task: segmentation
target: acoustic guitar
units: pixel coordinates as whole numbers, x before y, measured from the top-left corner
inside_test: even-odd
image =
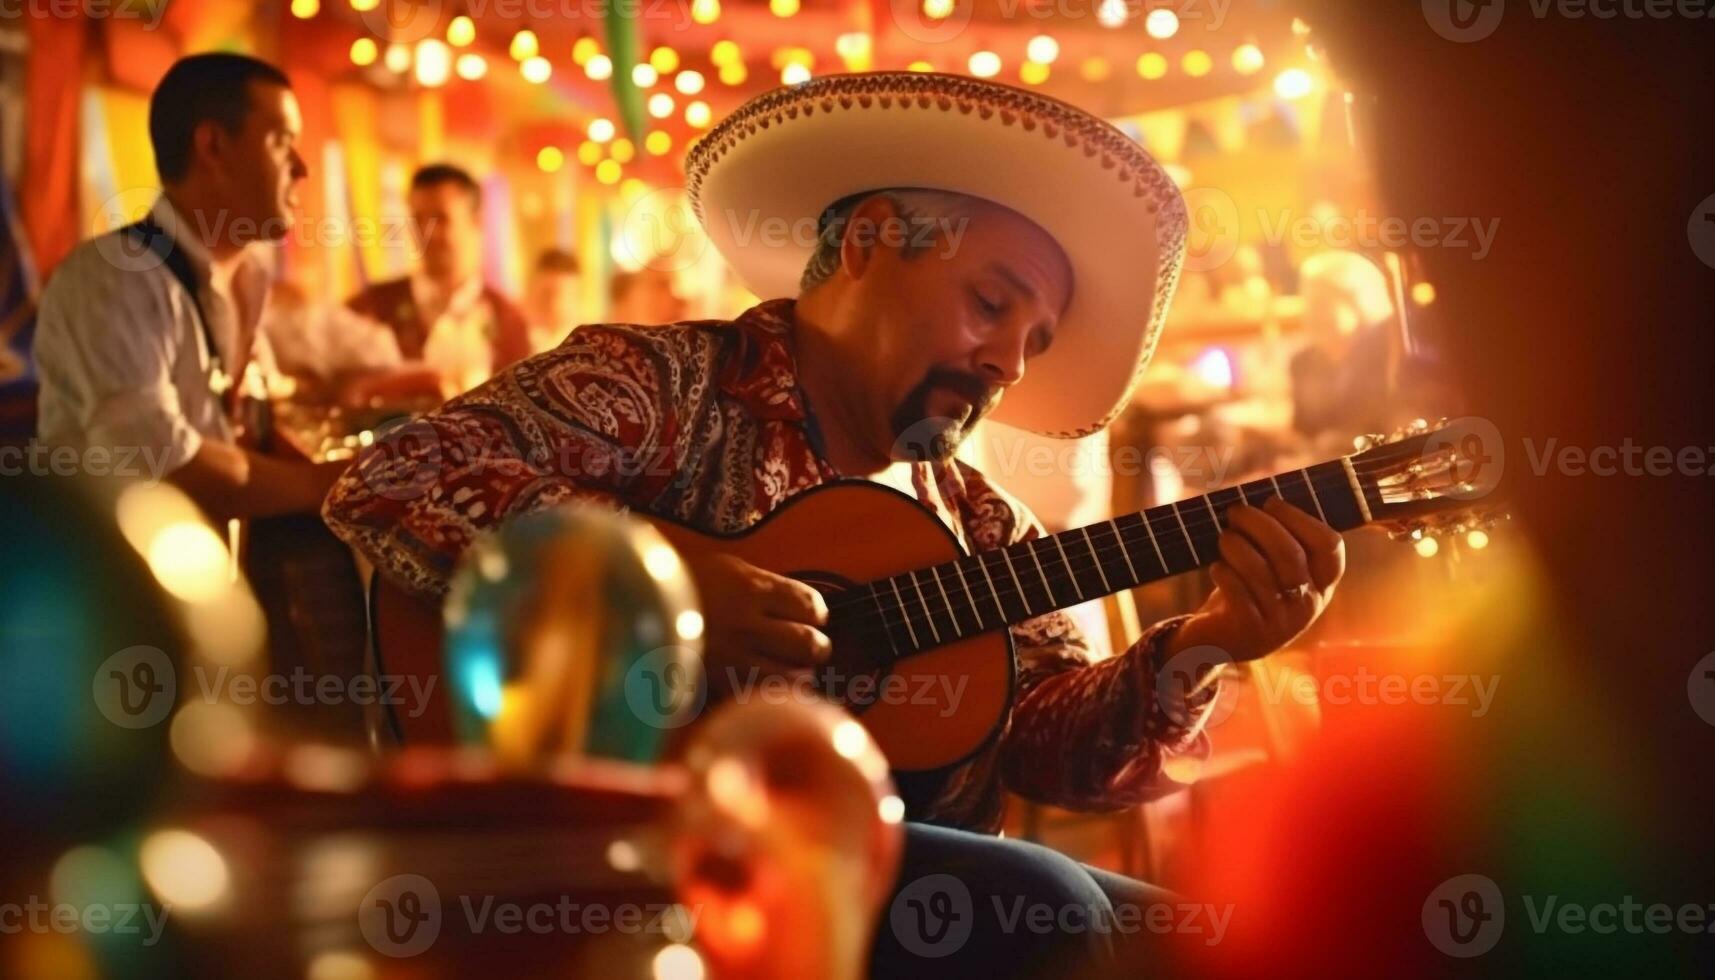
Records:
[[[1216,559],[1227,508],[1242,502],[1256,506],[1277,495],[1343,532],[1376,523],[1412,534],[1469,519],[1455,516],[1492,491],[1499,468],[1479,423],[1433,429],[1422,424],[1391,442],[1378,442],[1363,452],[991,551],[966,554],[948,527],[930,510],[898,491],[867,481],[834,481],[795,496],[751,528],[730,537],[707,534],[665,519],[640,515],[683,552],[718,551],[807,583],[824,593],[830,612],[831,660],[811,675],[821,693],[854,713],[874,737],[897,774],[927,773],[963,762],[984,747],[1007,717],[1014,694],[1015,662],[1009,627],[1029,618],[1202,567]],[[423,681],[441,672],[441,620],[437,605],[401,591],[377,575],[371,601],[378,665],[387,674],[420,675]],[[397,718],[399,734],[409,743],[451,741],[453,724],[444,700],[415,719]]]

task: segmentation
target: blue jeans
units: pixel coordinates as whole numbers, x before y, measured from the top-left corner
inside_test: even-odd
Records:
[[[1083,865],[1058,852],[1036,844],[913,822],[906,825],[904,856],[894,894],[880,916],[869,975],[876,978],[1004,978],[1141,976],[1156,962],[1158,936],[1137,926],[1148,907],[1174,901],[1172,894],[1113,873]]]

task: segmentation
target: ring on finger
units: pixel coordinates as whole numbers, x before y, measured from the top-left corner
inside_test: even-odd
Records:
[[[1311,592],[1311,586],[1307,583],[1300,583],[1286,589],[1282,590],[1278,593],[1279,597],[1283,600],[1300,600],[1308,598]]]

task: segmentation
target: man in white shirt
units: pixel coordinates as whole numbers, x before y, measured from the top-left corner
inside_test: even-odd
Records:
[[[347,388],[347,401],[426,395],[449,398],[475,387],[494,373],[531,354],[528,322],[516,305],[482,280],[481,189],[470,173],[449,164],[432,164],[417,170],[412,179],[409,201],[413,225],[422,254],[420,267],[409,276],[373,284],[348,301],[351,309],[386,324],[395,334],[406,367],[388,374],[362,379]]]
[[[168,71],[150,99],[149,128],[164,193],[143,221],[83,243],[61,263],[42,294],[34,351],[41,379],[38,433],[43,444],[106,448],[159,461],[160,469],[215,519],[314,512],[343,466],[274,456],[243,445],[238,396],[259,394],[259,363],[268,356],[257,330],[268,288],[268,270],[251,246],[285,238],[307,169],[295,146],[301,130],[300,111],[285,74],[262,61],[236,54],[205,54],[183,58]]]

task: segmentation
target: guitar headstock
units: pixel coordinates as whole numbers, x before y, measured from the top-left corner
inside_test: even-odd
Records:
[[[1480,540],[1486,543],[1487,530],[1506,516],[1494,496],[1503,470],[1504,452],[1498,428],[1484,418],[1468,417],[1431,423],[1420,418],[1388,435],[1360,436],[1351,464],[1365,490],[1373,521],[1395,533],[1418,541],[1481,531]]]

